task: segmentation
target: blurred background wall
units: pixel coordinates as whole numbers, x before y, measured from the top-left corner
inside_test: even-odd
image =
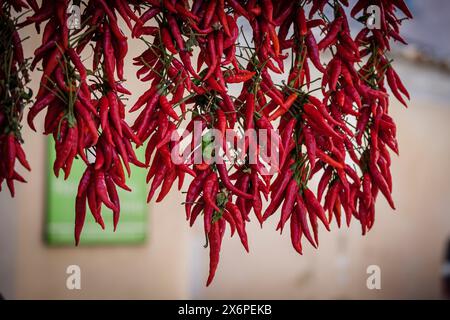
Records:
[[[163,203],[149,205],[148,239],[144,245],[135,246],[61,247],[48,247],[43,240],[45,216],[46,138],[33,132],[25,125],[24,146],[33,170],[25,175],[29,183],[18,185],[16,198],[11,199],[7,192],[0,193],[0,292],[8,299],[123,298],[127,299],[234,298],[336,299],[441,298],[441,271],[446,243],[450,236],[450,216],[448,208],[450,193],[449,165],[450,155],[450,91],[450,74],[442,62],[448,59],[449,42],[438,38],[449,28],[449,21],[442,14],[450,9],[449,1],[411,1],[416,20],[405,25],[405,31],[412,44],[407,51],[402,50],[395,53],[396,68],[411,93],[411,103],[407,111],[392,99],[391,111],[397,122],[401,157],[393,159],[394,198],[398,208],[394,213],[381,196],[377,205],[377,220],[373,229],[363,238],[358,224],[338,229],[334,225],[331,232],[321,229],[319,250],[314,250],[305,243],[304,255],[300,256],[292,249],[288,233],[280,236],[275,230],[275,220],[269,220],[262,231],[254,220],[249,226],[250,255],[244,252],[237,238],[224,241],[220,264],[213,284],[208,288],[204,287],[208,269],[208,250],[203,248],[205,240],[200,226],[190,229],[184,219],[182,194],[173,191]],[[134,40],[130,46],[127,87],[133,92],[130,103],[134,102],[147,87],[134,78],[136,68],[131,63],[131,57],[137,56],[144,48],[140,41]],[[66,267],[73,264],[81,267],[81,290],[67,290],[66,285]],[[366,285],[367,269],[371,264],[381,267],[381,290],[369,290]],[[41,37],[34,36],[25,42],[26,55],[31,56]],[[34,72],[32,86],[37,89],[40,73]],[[37,132],[42,132],[42,116],[35,121],[40,124]],[[73,208],[68,207],[67,214],[73,216]]]

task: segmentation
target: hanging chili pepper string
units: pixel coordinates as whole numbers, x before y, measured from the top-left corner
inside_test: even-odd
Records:
[[[251,248],[245,226],[255,217],[260,225],[280,211],[277,228],[281,233],[289,225],[292,246],[299,254],[303,252],[303,237],[316,249],[319,244],[319,232],[322,224],[329,231],[334,219],[338,227],[355,219],[361,224],[363,234],[373,227],[375,216],[375,202],[380,192],[395,209],[392,197],[391,152],[399,154],[395,121],[389,114],[390,95],[406,106],[409,94],[388,56],[392,40],[405,43],[399,32],[401,20],[412,17],[403,0],[358,0],[352,8],[349,15],[366,24],[367,17],[362,11],[374,4],[381,8],[380,29],[369,29],[365,24],[355,37],[351,36],[347,14],[348,0],[305,0],[296,2],[284,0],[155,1],[100,0],[83,2],[80,28],[73,30],[67,25],[69,0],[43,1],[40,7],[32,0],[26,2],[35,12],[17,27],[34,24],[38,31],[43,23],[42,44],[36,49],[31,69],[42,63],[42,80],[36,99],[27,116],[30,127],[35,130],[34,118],[45,109],[44,134],[52,134],[55,140],[56,158],[53,167],[56,176],[62,170],[67,179],[74,159],[81,158],[86,166],[76,197],[75,238],[78,245],[88,207],[99,226],[105,227],[101,210],[104,205],[112,211],[115,230],[121,215],[117,187],[130,191],[126,183],[133,166],[148,167],[147,180],[150,186],[147,200],[163,201],[175,184],[181,190],[188,174],[192,177],[186,192],[185,210],[190,226],[200,219],[210,251],[210,268],[207,285],[211,283],[217,271],[223,237],[228,226],[232,237],[236,232],[246,252]],[[14,118],[17,129],[4,131],[3,151],[6,155],[0,167],[1,176],[11,189],[13,180],[23,180],[14,170],[15,158],[24,166],[28,166],[19,142],[21,108],[16,108],[13,119],[0,110],[0,128],[10,128]],[[132,62],[137,68],[136,76],[146,85],[146,90],[128,110],[138,113],[132,126],[128,125],[125,117],[128,92],[125,83],[124,64],[129,42],[120,22],[146,44],[146,49]],[[24,61],[18,35],[13,31],[11,38],[13,55],[18,62]],[[138,161],[133,147],[145,145],[145,162]],[[26,8],[23,1],[8,1],[17,12]],[[311,178],[319,181],[317,192],[311,189]],[[92,49],[92,67],[86,67],[88,59]],[[269,144],[261,137],[264,132],[269,139]],[[249,24],[249,29],[244,28],[241,21]],[[278,154],[278,162],[271,157]],[[263,199],[269,202],[264,208]]]
[[[15,194],[15,181],[22,182],[26,182],[24,178],[19,174],[17,162],[19,162],[26,170],[30,171],[31,169],[22,146],[24,142],[21,133],[22,127],[21,122],[25,106],[30,102],[32,93],[27,86],[30,80],[28,74],[29,60],[24,57],[22,42],[27,39],[21,39],[19,32],[19,18],[13,18],[13,14],[18,14],[30,8],[24,2],[8,0],[0,2],[0,120],[0,191],[4,180],[13,198]],[[33,2],[29,1],[28,5]]]
[[[80,157],[87,165],[85,173],[79,185],[85,185],[78,194],[76,201],[75,238],[78,245],[84,221],[87,201],[90,210],[97,222],[104,228],[101,212],[102,203],[113,211],[115,230],[119,219],[120,205],[116,190],[117,186],[128,190],[123,166],[130,175],[130,163],[139,166],[146,166],[138,160],[131,144],[142,144],[125,121],[125,105],[120,95],[131,94],[122,86],[124,61],[127,51],[127,38],[119,27],[115,11],[131,26],[131,21],[138,20],[126,1],[118,0],[109,5],[102,1],[88,1],[81,17],[80,29],[70,30],[68,24],[68,11],[69,1],[60,0],[54,3],[44,1],[39,9],[28,21],[37,24],[46,22],[41,45],[37,50],[33,65],[42,61],[43,71],[40,90],[28,115],[28,122],[33,129],[33,119],[41,111],[47,107],[44,130],[45,134],[53,133],[55,141],[56,159],[54,163],[54,172],[57,177],[61,168],[68,178],[72,164],[76,157]],[[93,69],[88,69],[81,57],[89,43],[94,48]],[[86,150],[93,155],[94,160],[89,159]]]

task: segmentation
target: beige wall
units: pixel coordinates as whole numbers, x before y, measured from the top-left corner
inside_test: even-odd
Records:
[[[204,240],[200,227],[189,228],[185,222],[182,205],[183,196],[173,191],[164,203],[149,206],[148,244],[142,246],[77,248],[47,248],[42,241],[44,216],[45,154],[45,139],[25,128],[25,148],[34,172],[26,175],[28,183],[18,187],[17,197],[12,201],[6,193],[0,194],[0,291],[8,298],[133,298],[144,299],[163,298],[417,298],[439,298],[440,265],[444,248],[444,241],[450,234],[450,216],[447,209],[450,192],[449,171],[450,146],[448,142],[450,111],[446,89],[450,83],[448,76],[417,68],[408,64],[400,64],[400,70],[411,89],[413,100],[409,111],[393,103],[392,112],[398,123],[401,156],[393,161],[394,195],[398,208],[394,214],[380,197],[375,228],[366,237],[361,237],[358,225],[354,223],[351,228],[334,229],[330,234],[322,229],[319,250],[313,250],[305,243],[304,256],[298,256],[291,247],[288,232],[281,236],[275,231],[275,219],[268,222],[262,231],[255,223],[249,224],[250,254],[245,254],[236,237],[224,242],[220,265],[214,282],[209,289],[204,287],[208,266],[208,251],[202,247]],[[366,288],[366,267],[372,264],[380,265],[382,273],[382,290],[372,292]],[[66,267],[72,264],[80,265],[82,273],[82,290],[66,290]],[[128,87],[133,93],[132,103],[146,87],[133,78],[134,68],[130,66]],[[135,56],[143,49],[139,41],[132,41],[129,58]],[[35,37],[26,42],[28,55],[39,39]],[[32,86],[37,87],[36,74]],[[73,214],[71,207],[66,214]]]

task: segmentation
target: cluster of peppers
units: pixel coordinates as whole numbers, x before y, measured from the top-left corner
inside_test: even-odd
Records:
[[[192,225],[201,214],[210,249],[210,270],[207,285],[212,281],[218,264],[221,243],[227,226],[233,235],[236,230],[244,247],[248,252],[248,243],[245,226],[252,211],[261,224],[281,207],[281,214],[277,229],[281,231],[289,221],[293,248],[302,254],[301,239],[303,235],[314,247],[318,246],[319,221],[329,230],[333,216],[340,227],[342,208],[348,225],[353,217],[360,221],[364,233],[373,226],[375,198],[380,190],[393,208],[389,149],[398,152],[395,125],[388,113],[388,95],[384,83],[385,76],[394,95],[403,103],[408,94],[385,54],[391,38],[404,43],[397,31],[401,20],[395,16],[398,8],[410,19],[410,13],[402,1],[357,2],[351,13],[354,17],[371,4],[377,4],[382,8],[381,29],[371,32],[366,25],[354,40],[351,35],[346,13],[347,1],[304,1],[300,3],[289,1],[197,1],[190,6],[188,1],[149,1],[144,23],[154,16],[158,27],[137,25],[137,35],[143,28],[155,39],[135,62],[142,67],[138,72],[143,81],[151,81],[151,86],[132,109],[136,110],[146,104],[135,125],[142,142],[151,137],[147,145],[146,162],[152,160],[147,181],[152,181],[148,201],[160,185],[162,189],[156,201],[161,201],[178,177],[181,189],[185,173],[195,176],[188,188],[185,203],[187,217]],[[224,132],[228,130],[279,129],[281,141],[277,147],[280,156],[279,169],[275,176],[263,174],[259,140],[253,137],[244,147],[245,160],[240,162],[192,164],[192,170],[170,161],[169,152],[186,140],[189,147],[203,145],[209,128]],[[246,19],[252,29],[252,41],[239,42],[238,18]],[[281,85],[275,84],[270,73],[283,74],[287,57],[292,59],[288,79]],[[189,112],[193,113],[185,133],[174,141],[169,139]],[[191,134],[194,121],[200,121],[204,135],[200,139]],[[311,80],[311,66],[322,75],[320,87],[313,89],[315,80]],[[234,98],[229,95],[230,84],[242,83],[240,95]],[[316,194],[308,186],[313,176],[320,176]],[[325,65],[321,60],[321,52],[327,52],[331,57]],[[193,48],[199,50],[196,63],[190,59]],[[311,93],[320,89],[324,98],[320,99]],[[256,152],[256,162],[248,162],[252,152]],[[169,105],[162,101],[167,94],[172,97]],[[263,211],[263,198],[270,203]],[[358,19],[364,24],[367,18],[364,14]],[[316,34],[325,34],[318,42]],[[234,147],[225,142],[224,149]]]
[[[11,194],[14,198],[15,190],[14,181],[25,182],[25,180],[17,171],[16,163],[19,162],[26,170],[31,170],[22,146],[23,140],[21,134],[23,112],[26,105],[31,100],[32,92],[27,86],[29,82],[28,68],[29,62],[24,56],[22,41],[18,32],[19,25],[17,16],[27,9],[35,4],[33,0],[26,3],[18,0],[9,0],[7,1],[0,1],[0,191],[5,180]]]
[[[126,21],[138,20],[128,1],[118,0],[111,3],[103,0],[95,1],[87,1],[77,28],[71,28],[69,21],[70,0],[58,1],[43,1],[41,7],[24,23],[45,24],[42,37],[42,45],[36,49],[32,67],[41,61],[43,72],[40,89],[36,97],[36,101],[29,111],[27,119],[30,126],[34,130],[33,118],[41,111],[46,110],[44,129],[44,134],[52,134],[55,141],[56,158],[53,167],[55,175],[62,169],[66,179],[69,175],[73,161],[77,157],[85,161],[86,169],[80,181],[76,198],[75,238],[78,244],[85,219],[87,204],[96,222],[105,228],[101,212],[102,204],[113,211],[114,230],[117,225],[120,213],[120,203],[116,187],[131,191],[126,184],[126,172],[130,175],[130,163],[139,166],[146,166],[136,158],[133,144],[140,145],[140,141],[125,120],[125,96],[132,94],[123,85],[124,80],[123,67],[128,48],[127,38],[120,28],[117,13]],[[86,66],[82,57],[89,48],[93,48],[92,69]]]
[[[21,25],[45,23],[41,46],[36,49],[32,67],[42,62],[43,74],[40,89],[28,114],[28,122],[34,130],[33,118],[46,108],[44,133],[54,135],[56,152],[54,171],[57,176],[62,168],[67,179],[73,160],[77,157],[85,161],[86,169],[80,181],[76,199],[75,240],[78,244],[88,206],[96,221],[104,228],[101,210],[103,204],[114,212],[114,229],[119,219],[120,205],[116,187],[128,190],[125,171],[130,176],[130,164],[148,168],[147,182],[151,185],[147,200],[162,201],[175,183],[181,191],[187,174],[192,177],[186,193],[185,207],[186,217],[192,227],[200,216],[211,255],[207,286],[213,280],[219,261],[221,244],[228,225],[232,237],[236,232],[245,250],[249,250],[246,226],[253,214],[261,225],[281,208],[277,229],[281,232],[288,222],[293,248],[301,254],[303,235],[314,248],[318,246],[319,222],[328,230],[333,219],[341,226],[341,209],[348,226],[353,217],[360,222],[363,234],[373,226],[375,215],[375,200],[381,191],[393,209],[390,149],[397,154],[396,126],[388,111],[389,99],[386,82],[397,99],[404,104],[409,95],[386,55],[390,48],[390,39],[405,43],[399,34],[400,14],[407,18],[413,18],[403,0],[358,0],[349,14],[363,24],[357,37],[352,37],[347,14],[349,5],[347,0],[304,0],[300,1],[245,0],[190,1],[186,0],[89,0],[84,2],[80,28],[71,31],[67,23],[69,0],[43,0],[41,6],[29,5],[35,12]],[[133,37],[142,39],[148,47],[134,61],[138,77],[148,88],[128,110],[139,113],[130,127],[125,120],[125,97],[131,94],[123,85],[124,79],[123,69],[128,41],[118,22],[120,16]],[[208,161],[207,151],[214,139],[209,134],[213,129],[221,134],[219,141],[224,153],[220,161]],[[369,29],[365,9],[371,5],[378,5],[381,15],[380,29]],[[235,140],[228,141],[226,132],[247,132],[251,130],[257,134],[245,136],[243,146],[237,146]],[[142,164],[135,156],[134,147],[145,146],[145,160]],[[279,154],[274,171],[266,171],[272,153]],[[92,52],[92,68],[87,68],[82,57]],[[251,31],[251,40],[239,27],[247,22]],[[278,84],[273,75],[283,76],[288,65],[287,78]],[[272,143],[266,144],[258,133],[267,132]],[[317,178],[318,188],[315,193],[311,188],[312,178]],[[235,97],[229,92],[240,87],[239,95]],[[16,156],[25,167],[26,161],[18,152]],[[197,152],[181,152],[187,150],[201,150],[200,162]],[[180,155],[181,161],[175,161],[173,154]],[[319,79],[311,79],[318,72]]]

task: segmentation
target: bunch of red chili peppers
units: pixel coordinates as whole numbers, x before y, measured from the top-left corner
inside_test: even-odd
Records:
[[[24,9],[28,9],[27,4],[22,1],[0,1],[0,191],[5,180],[12,196],[14,197],[15,191],[14,181],[25,182],[25,179],[17,172],[16,159],[26,170],[31,170],[21,145],[23,141],[21,134],[21,122],[25,106],[31,99],[32,92],[27,86],[29,80],[28,69],[28,62],[24,57],[22,42],[18,32],[18,16]],[[27,1],[31,6],[35,3],[32,1]]]
[[[28,123],[34,129],[33,118],[46,108],[44,134],[53,134],[56,144],[55,175],[62,169],[67,179],[74,158],[81,158],[86,164],[86,170],[80,182],[76,200],[75,238],[78,244],[85,217],[87,204],[96,221],[103,227],[102,204],[114,212],[114,229],[119,219],[120,205],[116,187],[128,190],[125,171],[130,176],[130,164],[148,168],[149,202],[157,193],[156,202],[162,201],[175,183],[180,191],[187,175],[192,176],[185,199],[186,217],[192,225],[201,217],[210,252],[210,269],[207,285],[213,280],[217,268],[222,240],[228,225],[232,237],[236,232],[245,249],[249,250],[246,227],[253,214],[261,225],[281,208],[277,228],[281,232],[288,223],[293,247],[302,254],[302,236],[315,248],[319,243],[319,222],[329,231],[333,218],[340,228],[342,210],[347,226],[354,218],[360,222],[363,234],[374,225],[376,196],[381,192],[393,208],[390,150],[398,153],[395,123],[389,115],[389,95],[386,82],[395,97],[404,104],[409,95],[387,56],[391,39],[405,43],[398,30],[403,18],[413,18],[403,0],[359,0],[350,8],[347,0],[277,0],[227,0],[207,1],[199,0],[85,1],[79,28],[72,29],[67,23],[70,3],[66,0],[44,0],[39,8],[30,0],[30,6],[35,12],[21,25],[45,23],[41,46],[36,49],[32,67],[41,61],[43,72],[40,89],[28,114]],[[132,36],[145,42],[147,49],[134,59],[138,76],[148,88],[128,110],[139,114],[131,127],[125,121],[126,97],[132,94],[126,89],[123,68],[129,42],[119,20],[124,21]],[[180,161],[174,161],[173,154],[181,154],[181,148],[200,149],[203,155],[217,137],[210,137],[213,129],[219,132],[224,161],[208,161],[208,155],[198,162],[194,151]],[[367,9],[371,4],[380,7],[380,28],[369,28]],[[226,132],[246,132],[252,130],[257,134],[245,136],[242,148],[226,138]],[[11,168],[14,163],[9,154],[0,171],[8,180],[21,180]],[[361,31],[353,38],[350,32],[348,11],[361,25]],[[258,134],[265,130],[274,138],[276,128],[279,134],[276,145],[266,144]],[[279,155],[275,170],[268,173],[265,167],[272,152]],[[136,159],[134,148],[145,144],[145,162]],[[17,159],[27,167],[23,152],[17,152]],[[318,180],[318,190],[313,190],[310,183],[313,178]],[[229,153],[239,150],[242,156],[238,160]],[[231,96],[231,88],[241,88],[237,96]],[[250,34],[240,27],[246,23],[250,26]],[[92,65],[86,65],[87,58],[92,52]],[[281,82],[273,80],[286,74],[286,79]]]
[[[125,120],[125,105],[123,96],[132,94],[122,85],[124,81],[123,69],[125,57],[127,53],[127,38],[119,26],[117,12],[127,21],[138,19],[127,1],[116,1],[109,3],[103,0],[87,2],[78,28],[72,28],[68,22],[69,0],[43,1],[41,7],[26,21],[38,25],[45,22],[42,39],[42,45],[36,49],[32,67],[42,60],[43,73],[40,87],[35,103],[28,114],[28,123],[34,129],[33,120],[38,113],[46,109],[44,134],[52,134],[55,140],[56,158],[53,168],[56,176],[63,170],[66,179],[69,175],[75,157],[81,158],[86,164],[86,169],[80,181],[76,199],[75,240],[78,244],[85,218],[87,204],[96,222],[104,228],[101,210],[103,204],[114,212],[114,229],[119,221],[120,207],[117,186],[127,190],[125,170],[130,175],[130,163],[140,166],[145,166],[136,157],[132,144],[141,145],[140,141]],[[82,55],[89,48],[93,48],[92,66],[86,66],[82,59]]]

